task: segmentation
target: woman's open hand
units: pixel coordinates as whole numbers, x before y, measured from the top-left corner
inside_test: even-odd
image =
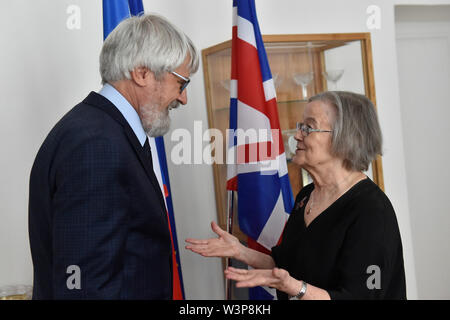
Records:
[[[230,257],[238,259],[242,245],[236,237],[230,234],[219,227],[215,222],[211,222],[211,227],[214,233],[218,234],[218,238],[204,239],[191,239],[191,238],[184,240],[189,244],[185,248],[201,255],[205,257]]]
[[[224,272],[227,279],[238,281],[235,286],[239,288],[246,287],[267,286],[272,287],[292,295],[296,294],[295,280],[290,276],[288,271],[279,268],[267,269],[251,269],[251,270],[228,267]]]

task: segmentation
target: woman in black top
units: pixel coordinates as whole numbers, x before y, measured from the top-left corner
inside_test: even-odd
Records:
[[[281,244],[273,248],[270,256],[244,246],[233,236],[222,230],[213,221],[212,229],[220,237],[206,240],[186,239],[189,244],[186,248],[205,256],[233,257],[255,268],[251,270],[229,268],[225,271],[226,277],[237,281],[237,287],[269,286],[278,289],[278,299],[407,299],[401,238],[394,210],[388,198],[363,172],[381,151],[382,143],[381,132],[373,104],[365,96],[347,92],[324,92],[310,99],[304,111],[304,123],[297,123],[297,148],[293,161],[309,172],[313,182],[302,189],[297,196],[294,207],[283,232]]]

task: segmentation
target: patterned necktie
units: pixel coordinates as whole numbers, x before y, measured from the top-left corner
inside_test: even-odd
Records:
[[[143,149],[144,153],[147,157],[149,161],[151,169],[153,167],[152,159],[151,150],[148,137],[146,137],[145,144],[144,142]]]

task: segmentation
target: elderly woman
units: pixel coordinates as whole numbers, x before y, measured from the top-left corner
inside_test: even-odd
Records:
[[[220,237],[206,240],[188,239],[186,248],[205,256],[230,257],[240,260],[254,268],[250,270],[231,268],[225,270],[226,277],[237,281],[237,287],[269,286],[277,288],[278,299],[406,299],[406,290],[401,238],[393,207],[383,191],[363,173],[382,150],[382,137],[374,106],[365,96],[348,92],[324,92],[309,99],[303,114],[303,123],[297,123],[297,147],[293,161],[309,172],[313,182],[302,189],[296,197],[295,205],[284,229],[281,244],[273,248],[270,256],[243,246],[236,238],[221,229],[213,221],[212,229]]]

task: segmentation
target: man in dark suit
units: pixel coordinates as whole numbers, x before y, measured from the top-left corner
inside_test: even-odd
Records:
[[[198,53],[188,37],[164,18],[152,14],[125,19],[105,40],[100,57],[100,71],[104,86],[99,93],[92,92],[57,123],[43,143],[36,157],[30,176],[29,215],[29,232],[34,271],[33,299],[172,299],[172,248],[164,199],[152,168],[151,153],[147,136],[160,136],[168,131],[170,123],[169,110],[187,102],[186,86],[189,82],[189,76],[198,70]]]

